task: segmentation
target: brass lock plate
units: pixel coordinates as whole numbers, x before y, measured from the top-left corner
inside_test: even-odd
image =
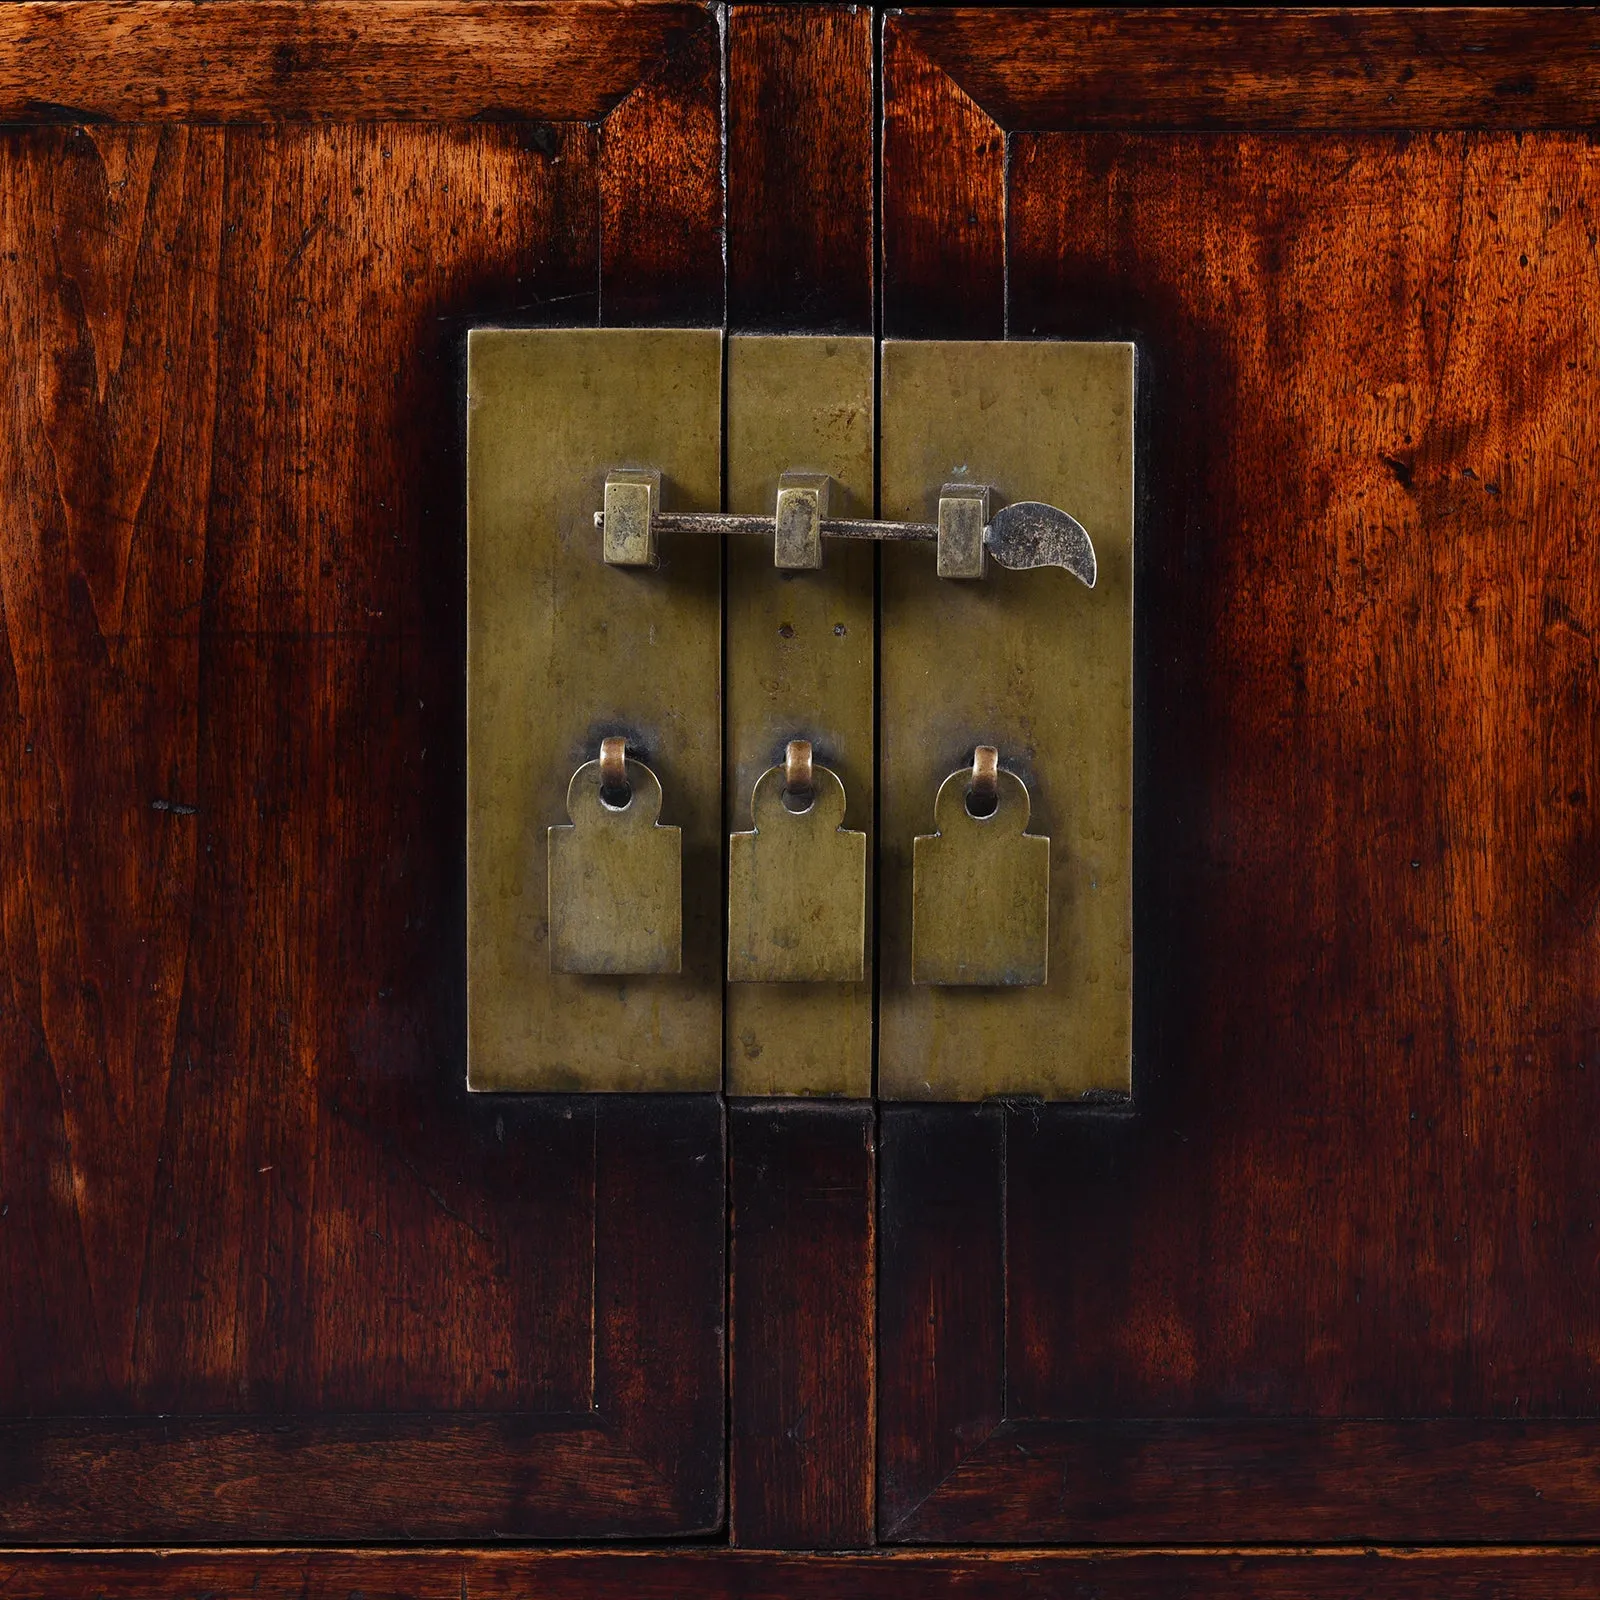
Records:
[[[550,965],[554,972],[615,976],[681,973],[682,830],[659,822],[663,796],[658,778],[643,763],[623,761],[621,793],[609,796],[601,759],[581,765],[568,788],[568,822],[549,827],[547,852]]]
[[[927,522],[936,518],[941,485],[965,482],[990,486],[995,506],[1036,499],[1064,508],[1088,530],[1099,565],[1093,590],[1062,570],[1007,571],[991,561],[982,579],[941,578],[928,548],[886,543],[881,556],[879,1095],[902,1100],[978,1099],[1003,1093],[1057,1099],[1131,1091],[1133,758],[1134,349],[1123,343],[889,341],[882,345],[880,495],[883,517]],[[1049,837],[1047,982],[1027,986],[912,983],[913,841],[934,831],[935,798],[949,775],[971,765],[977,746],[997,746],[1000,766],[1025,782],[1031,802],[1030,833]]]
[[[777,571],[772,537],[728,540],[726,804],[730,833],[751,828],[752,793],[762,774],[782,758],[787,740],[809,740],[819,763],[838,773],[847,799],[845,826],[865,834],[866,859],[871,861],[875,776],[874,716],[875,560],[869,543],[824,540],[820,569]],[[874,341],[867,337],[735,336],[728,339],[727,460],[728,510],[773,517],[784,472],[828,474],[830,516],[871,517],[874,498]],[[726,998],[726,1088],[731,1095],[830,1095],[866,1098],[872,1093],[873,1001],[870,966],[857,981],[730,983]],[[868,870],[864,942],[869,964],[872,946],[871,874]]]
[[[717,1090],[721,1085],[723,958],[720,651],[721,551],[715,539],[667,534],[653,569],[607,566],[594,520],[611,468],[658,470],[667,510],[717,511],[721,502],[722,340],[717,330],[476,329],[469,334],[467,446],[467,1066],[473,1090]],[[681,972],[599,974],[552,970],[548,829],[568,823],[568,787],[607,737],[616,737],[660,779],[662,824],[681,829]]]
[[[913,852],[912,984],[916,985],[984,987],[1027,987],[1048,983],[1049,838],[1027,832],[1031,808],[1027,788],[1012,772],[1000,771],[987,811],[972,808],[970,774],[963,770],[949,776],[939,790],[934,809],[935,832],[915,838]]]
[[[789,985],[862,982],[865,977],[865,912],[867,873],[867,834],[845,828],[846,794],[837,774],[808,761],[810,784],[798,802],[785,786],[785,769],[775,765],[757,781],[752,798],[752,828],[730,837],[728,964],[729,982],[767,981]]]

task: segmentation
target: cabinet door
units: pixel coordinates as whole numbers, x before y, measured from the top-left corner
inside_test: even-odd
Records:
[[[1066,1107],[884,1108],[881,1153],[880,1536],[898,1541],[1528,1541],[1600,1534],[1600,1315],[1593,1146],[1600,1121],[1596,655],[1600,592],[1587,508],[1600,488],[1600,411],[1594,361],[1600,180],[1581,82],[1595,23],[1575,13],[1035,13],[890,15],[883,24],[883,239],[888,336],[1133,338],[1140,360],[1135,1100],[1131,1115]]]
[[[673,1535],[714,1529],[723,1514],[724,1125],[717,1098],[469,1098],[463,1072],[462,372],[470,322],[718,322],[722,313],[719,23],[698,5],[256,6],[20,7],[4,24],[0,150],[0,855],[0,1534],[10,1543]]]

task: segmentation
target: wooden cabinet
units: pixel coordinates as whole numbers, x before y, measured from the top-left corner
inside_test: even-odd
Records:
[[[562,1595],[1588,1595],[1600,1586],[1600,1189],[1589,1176],[1599,1099],[1594,551],[1598,21],[1589,11],[967,11],[526,0],[70,1],[0,11],[0,952],[0,1561],[0,1587],[20,1593]],[[1131,339],[1139,358],[1135,1071],[1133,1108],[467,1095],[463,1067],[464,333],[490,321],[966,338]]]

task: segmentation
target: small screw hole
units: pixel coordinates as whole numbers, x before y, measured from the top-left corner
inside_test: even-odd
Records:
[[[631,786],[624,785],[616,787],[602,786],[599,791],[601,802],[604,808],[613,812],[622,812],[627,810],[631,804],[633,793]]]
[[[998,807],[998,794],[979,794],[969,789],[966,795],[965,804],[968,815],[977,820],[984,820],[993,816]]]

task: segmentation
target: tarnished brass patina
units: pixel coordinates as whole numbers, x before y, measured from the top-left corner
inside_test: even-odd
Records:
[[[1027,561],[1029,549],[1049,550],[1067,570],[1006,570],[996,551],[982,582],[943,581],[925,544],[882,545],[879,1094],[898,1099],[976,1099],[1001,1093],[1060,1099],[1131,1088],[1132,961],[1133,349],[1128,344],[889,342],[882,349],[881,515],[916,521],[935,520],[943,485],[965,482],[988,486],[1008,554]],[[1047,983],[1027,987],[913,984],[913,839],[926,832],[930,799],[979,745],[995,745],[1032,800],[1032,826],[1050,841]]]
[[[942,489],[938,503],[936,571],[941,578],[966,579],[983,578],[985,570],[984,530],[989,520],[989,491],[987,486],[952,484]]]
[[[469,336],[467,447],[467,1038],[469,1086],[481,1090],[717,1090],[721,1082],[723,962],[719,549],[715,541],[659,532],[652,567],[608,566],[593,517],[618,469],[660,472],[660,502],[670,510],[716,511],[721,502],[721,334],[702,330],[477,330]],[[657,774],[682,845],[682,971],[620,976],[552,970],[547,828],[566,822],[570,781],[607,737],[624,738],[632,755]]]
[[[793,741],[784,765],[771,767],[756,783],[751,801],[753,831],[735,833],[730,837],[728,973],[730,983],[857,983],[864,978],[867,834],[843,827],[847,797],[837,774],[812,760],[809,743]]]
[[[661,480],[659,472],[652,469],[615,469],[607,474],[604,487],[602,559],[611,565],[653,567],[657,562],[655,523],[660,509]]]
[[[980,747],[971,768],[951,774],[940,787],[934,806],[935,833],[914,839],[911,975],[913,984],[953,986],[1029,986],[1046,984],[1048,975],[1050,840],[1027,832],[1030,808],[1027,787],[1013,774],[997,767],[994,747]]]
[[[613,975],[676,974],[681,971],[681,829],[659,823],[663,801],[661,783],[647,765],[623,758],[621,739],[605,739],[601,758],[580,767],[569,785],[567,809],[571,822],[548,829],[548,896],[550,963],[552,972]]]
[[[729,819],[745,818],[759,777],[784,758],[788,741],[803,738],[843,783],[850,829],[870,831],[874,804],[874,546],[844,540],[825,545],[820,570],[776,571],[773,530],[781,476],[791,472],[829,475],[828,516],[871,517],[874,509],[874,345],[872,339],[736,336],[728,340],[727,407],[728,509],[746,515],[766,536],[728,538],[726,807]],[[872,1093],[872,988],[869,968],[857,980],[736,982],[727,988],[726,1087],[733,1095],[814,1094],[866,1097]],[[871,949],[871,904],[867,904],[862,942]]]
[[[831,480],[827,474],[787,471],[780,476],[776,500],[774,538],[774,566],[781,570],[803,571],[820,569],[823,563],[822,522],[828,516]]]
[[[1051,566],[1070,571],[1091,589],[1095,582],[1095,556],[1087,531],[1070,514],[1042,502],[1016,502],[990,515],[983,509],[986,486],[952,484],[941,496],[938,522],[835,517],[826,513],[820,494],[830,480],[823,474],[786,473],[779,491],[776,516],[754,512],[698,513],[647,511],[650,503],[641,493],[619,496],[611,514],[616,525],[606,543],[607,559],[623,565],[650,565],[633,554],[646,546],[640,519],[650,514],[649,536],[690,534],[712,539],[761,538],[773,540],[775,566],[788,570],[809,570],[822,565],[822,540],[879,543],[935,543],[940,577],[963,579],[983,576],[986,557],[990,557],[1014,572]],[[635,488],[632,474],[618,473],[607,479],[607,506],[616,487]],[[607,529],[607,511],[595,512],[596,527]],[[816,503],[810,503],[813,486],[818,492]]]

